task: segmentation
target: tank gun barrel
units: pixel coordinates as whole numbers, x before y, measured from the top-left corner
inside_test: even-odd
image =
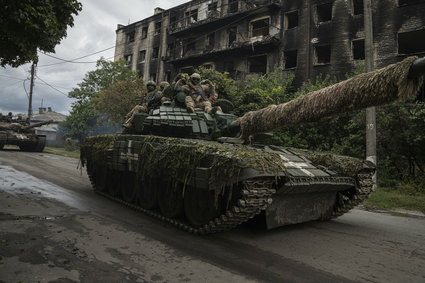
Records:
[[[42,126],[48,124],[52,123],[54,121],[52,120],[47,120],[49,121],[44,121],[36,123],[26,126],[22,127],[22,130],[25,131],[33,128]]]
[[[256,111],[252,111],[237,119],[234,124],[239,125],[242,137],[246,139],[252,134],[271,131],[278,128],[286,127],[302,123],[317,121],[322,118],[342,113],[390,103],[399,100],[404,100],[415,97],[423,83],[423,76],[425,73],[425,58],[409,57],[400,62],[372,72],[361,74],[346,80],[316,91],[311,92],[286,103],[275,105],[271,105],[267,107]]]

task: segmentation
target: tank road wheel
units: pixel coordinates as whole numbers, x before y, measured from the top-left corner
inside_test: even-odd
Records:
[[[184,202],[184,207],[186,218],[189,222],[191,224],[196,227],[200,227],[208,223],[220,215],[221,207],[221,200],[219,196],[217,200],[216,199],[214,191],[207,190],[194,187],[187,187],[185,191]]]
[[[106,191],[107,177],[107,168],[103,166],[99,166],[92,169],[89,169],[93,172],[88,174],[92,174],[94,182],[94,185],[95,191],[102,192]]]
[[[123,199],[127,202],[133,203],[135,202],[137,193],[136,188],[136,174],[132,172],[123,172],[123,178],[121,188],[121,194]]]
[[[108,176],[107,187],[109,194],[110,195],[114,197],[118,197],[121,190],[120,188],[121,188],[123,180],[123,173],[120,171],[112,170],[108,170]]]
[[[180,184],[175,185],[173,184],[167,184],[161,184],[158,193],[158,204],[161,211],[164,216],[171,218],[177,218],[183,214],[183,190],[182,192],[183,186]]]
[[[159,186],[157,185],[160,181],[150,180],[142,180],[140,177],[137,181],[138,200],[141,207],[147,209],[153,209],[157,206],[158,198],[158,192]]]

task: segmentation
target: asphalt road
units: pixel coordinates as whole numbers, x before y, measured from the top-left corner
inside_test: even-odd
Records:
[[[0,152],[0,282],[211,282],[350,282],[425,282],[425,219],[395,216],[387,214],[369,212],[357,209],[335,220],[326,222],[315,222],[283,227],[268,232],[248,225],[244,225],[226,233],[204,236],[194,236],[96,195],[93,191],[84,170],[78,169],[78,160],[49,154],[27,153],[7,149]]]

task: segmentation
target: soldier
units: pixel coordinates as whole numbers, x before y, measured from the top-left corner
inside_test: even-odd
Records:
[[[126,116],[126,120],[123,125],[126,128],[131,128],[135,113],[142,113],[140,112],[149,113],[151,109],[155,109],[159,107],[161,103],[161,93],[156,90],[156,83],[152,81],[148,81],[146,85],[147,89],[147,93],[143,94],[139,103],[139,104],[134,107]]]
[[[12,112],[9,112],[7,116],[5,117],[5,121],[9,123],[11,123],[13,120],[13,116]]]
[[[172,99],[165,95],[167,93],[170,86],[170,85],[167,81],[163,81],[161,82],[160,82],[159,86],[161,94],[161,105],[163,102],[170,101]]]
[[[211,103],[217,100],[218,98],[218,94],[216,91],[215,86],[210,80],[206,79],[201,81],[201,84],[205,91],[208,97],[211,102]]]
[[[185,80],[185,84],[184,85],[182,79],[176,84],[176,88],[178,87],[182,89],[187,95],[185,99],[186,106],[187,112],[193,113],[195,107],[203,109],[206,113],[213,114],[220,110],[218,107],[212,107],[209,99],[207,93],[211,90],[209,86],[204,85],[204,86],[200,84],[201,80],[201,76],[197,73],[195,73],[190,76],[189,81]]]

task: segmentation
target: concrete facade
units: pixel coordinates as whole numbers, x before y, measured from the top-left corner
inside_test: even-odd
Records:
[[[295,72],[297,84],[321,74],[329,74],[342,80],[347,73],[355,71],[360,65],[364,65],[364,35],[363,0],[194,0],[167,10],[157,8],[153,16],[127,26],[119,25],[116,31],[116,41],[115,60],[126,59],[131,69],[138,70],[145,80],[151,79],[157,81],[170,80],[179,72],[192,73],[195,67],[203,66],[229,72],[232,77],[238,79],[244,78],[253,73],[265,73],[271,71],[278,66],[283,66],[285,72]],[[407,56],[414,55],[425,56],[425,0],[373,0],[374,48],[375,67],[379,68],[401,60]]]

